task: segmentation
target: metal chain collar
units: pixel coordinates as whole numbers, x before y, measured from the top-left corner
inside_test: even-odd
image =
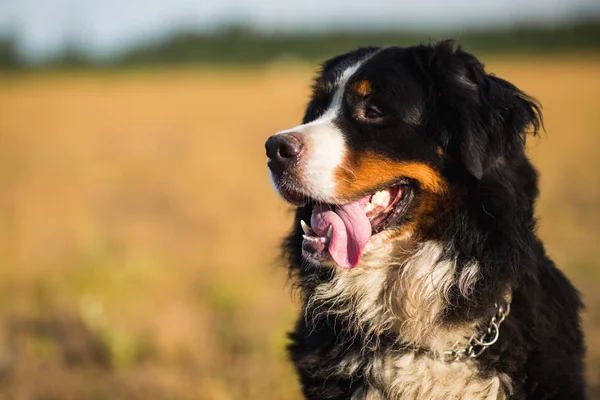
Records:
[[[470,337],[465,347],[455,350],[446,351],[443,353],[442,360],[449,363],[460,361],[465,361],[469,359],[479,357],[487,348],[495,343],[499,337],[499,330],[500,326],[510,312],[511,295],[505,295],[506,305],[504,307],[495,303],[496,313],[491,319],[484,333],[478,336],[474,335]]]

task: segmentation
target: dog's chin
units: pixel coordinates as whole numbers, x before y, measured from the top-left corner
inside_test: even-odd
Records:
[[[373,235],[369,240],[364,250],[359,264],[355,268],[376,266],[380,264],[383,265],[382,261],[389,257],[393,257],[395,252],[399,249],[409,250],[413,244],[412,237],[412,230],[407,227],[397,227],[388,229]],[[302,259],[305,266],[316,268],[339,268],[326,249],[314,252],[302,248]]]

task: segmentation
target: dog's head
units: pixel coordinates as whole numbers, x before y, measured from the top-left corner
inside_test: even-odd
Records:
[[[348,269],[353,268],[371,253],[393,241],[412,243],[451,235],[453,221],[471,189],[505,172],[517,174],[519,164],[524,159],[525,129],[532,124],[536,131],[539,124],[539,109],[535,102],[509,83],[485,72],[483,66],[475,57],[448,41],[437,44],[411,47],[362,48],[327,61],[316,80],[302,125],[279,132],[267,140],[266,147],[273,184],[283,198],[298,207],[296,232],[303,259],[319,265],[335,265]]]

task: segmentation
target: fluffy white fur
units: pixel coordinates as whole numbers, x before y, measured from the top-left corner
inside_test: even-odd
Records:
[[[365,399],[403,399],[422,400],[441,399],[448,400],[452,399],[487,400],[506,399],[506,389],[510,392],[510,385],[509,378],[505,375],[499,374],[495,376],[485,377],[480,376],[476,367],[471,361],[458,363],[444,363],[426,356],[409,353],[399,357],[389,355],[382,359],[374,359],[368,372],[370,384],[358,398]]]
[[[442,324],[441,314],[448,301],[450,291],[455,285],[465,295],[478,277],[479,266],[475,263],[469,264],[456,278],[456,261],[443,256],[444,248],[437,242],[427,242],[412,250],[399,250],[402,246],[383,246],[366,255],[359,266],[351,270],[336,269],[332,280],[317,287],[314,293],[307,301],[306,313],[307,323],[320,314],[350,315],[356,321],[352,324],[376,346],[378,337],[384,333],[396,333],[404,345],[429,349],[431,354],[388,354],[383,358],[369,359],[369,370],[363,372],[368,375],[372,388],[365,392],[355,394],[354,398],[379,399],[409,398],[414,399],[490,399],[503,398],[503,390],[511,386],[507,377],[494,376],[481,378],[472,362],[448,363],[441,360],[444,352],[467,342],[468,338],[479,330],[479,323],[448,326]],[[349,358],[338,366],[338,373],[353,375],[363,359]],[[389,251],[395,248],[395,254]]]

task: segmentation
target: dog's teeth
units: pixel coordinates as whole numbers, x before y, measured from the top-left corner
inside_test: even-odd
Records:
[[[300,222],[301,227],[305,234],[309,232],[311,228],[309,228],[311,227],[302,220]]]
[[[302,235],[303,239],[306,240],[308,239],[307,235]]]
[[[334,226],[330,225],[327,232],[327,235],[326,235],[329,240],[332,236],[333,227]]]

